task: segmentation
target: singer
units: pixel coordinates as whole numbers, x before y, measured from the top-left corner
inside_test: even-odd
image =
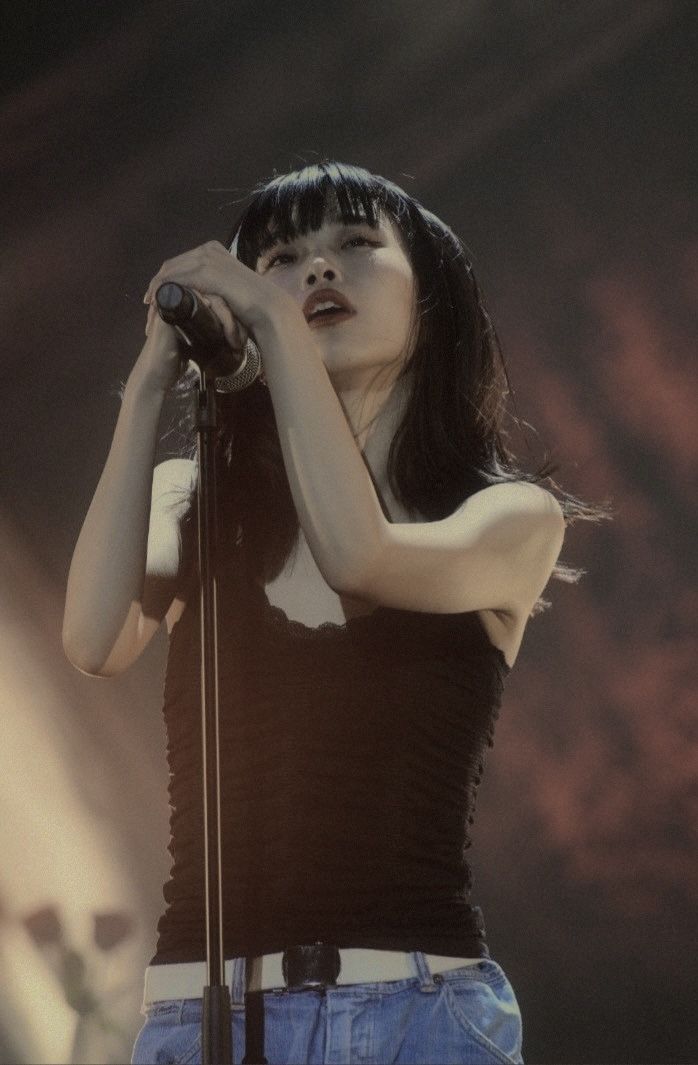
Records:
[[[63,639],[73,665],[92,675],[112,676],[133,664],[164,619],[170,636],[164,702],[170,781],[172,867],[153,957],[145,975],[144,1023],[134,1047],[132,1062],[200,1062],[201,987],[206,983],[195,497],[198,465],[192,452],[153,467],[161,408],[168,390],[190,387],[173,330],[156,311],[154,295],[166,281],[190,288],[216,316],[233,351],[254,339],[264,372],[244,391],[219,396],[218,474],[219,534],[218,605],[223,782],[224,942],[232,997],[234,1061],[245,1044],[245,957],[255,957],[264,1056],[268,1062],[522,1062],[522,1028],[517,998],[506,974],[489,952],[482,911],[472,898],[472,875],[466,859],[476,800],[505,685],[530,618],[549,605],[540,597],[550,578],[577,581],[581,573],[558,562],[566,524],[608,516],[559,488],[546,465],[533,474],[519,468],[502,431],[508,380],[500,348],[465,246],[449,227],[391,181],[341,163],[323,163],[280,176],[257,189],[226,243],[209,242],[164,262],[147,287],[147,338],[126,383],[111,450],[75,549],[69,576]]]

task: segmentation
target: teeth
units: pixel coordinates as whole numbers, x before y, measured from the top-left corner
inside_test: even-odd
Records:
[[[316,304],[313,308],[312,314],[314,314],[325,310],[332,309],[337,309],[341,310],[343,309],[340,305],[333,301],[327,301]]]

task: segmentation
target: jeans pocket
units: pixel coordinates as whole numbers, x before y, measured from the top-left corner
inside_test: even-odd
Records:
[[[444,994],[451,1015],[469,1037],[477,1042],[487,1056],[487,1060],[505,1065],[521,1065],[522,1029],[521,1014],[513,989],[502,969],[492,960],[480,969],[473,968],[467,976],[444,981]]]
[[[132,1065],[189,1065],[201,1056],[201,1038],[200,1023],[174,1024],[161,1021],[155,1017],[147,1020],[136,1038],[131,1061]]]

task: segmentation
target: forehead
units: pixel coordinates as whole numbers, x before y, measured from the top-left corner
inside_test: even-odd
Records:
[[[331,190],[320,191],[316,188],[303,190],[300,194],[279,197],[260,205],[247,236],[258,256],[274,244],[287,242],[309,232],[315,232],[325,227],[358,224],[367,224],[374,228],[381,223],[380,209],[376,202],[367,196],[342,196]]]
[[[312,226],[307,225],[303,227],[296,225],[292,227],[285,227],[273,221],[269,223],[264,235],[265,246],[269,247],[273,244],[288,242],[311,233],[327,232],[331,234],[338,230],[351,226],[367,225],[374,230],[389,233],[396,230],[389,216],[379,215],[372,224],[364,218],[354,217],[345,220],[341,217],[326,217],[319,224]]]

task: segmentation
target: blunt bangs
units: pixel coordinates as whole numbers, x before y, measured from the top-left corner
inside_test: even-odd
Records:
[[[326,220],[348,224],[364,223],[376,229],[382,212],[392,218],[403,232],[409,213],[410,198],[398,186],[359,167],[338,163],[320,163],[275,178],[260,189],[237,223],[229,245],[241,262],[254,269],[259,256],[278,242],[286,243],[305,233],[319,229]],[[403,233],[410,244],[410,234]]]

